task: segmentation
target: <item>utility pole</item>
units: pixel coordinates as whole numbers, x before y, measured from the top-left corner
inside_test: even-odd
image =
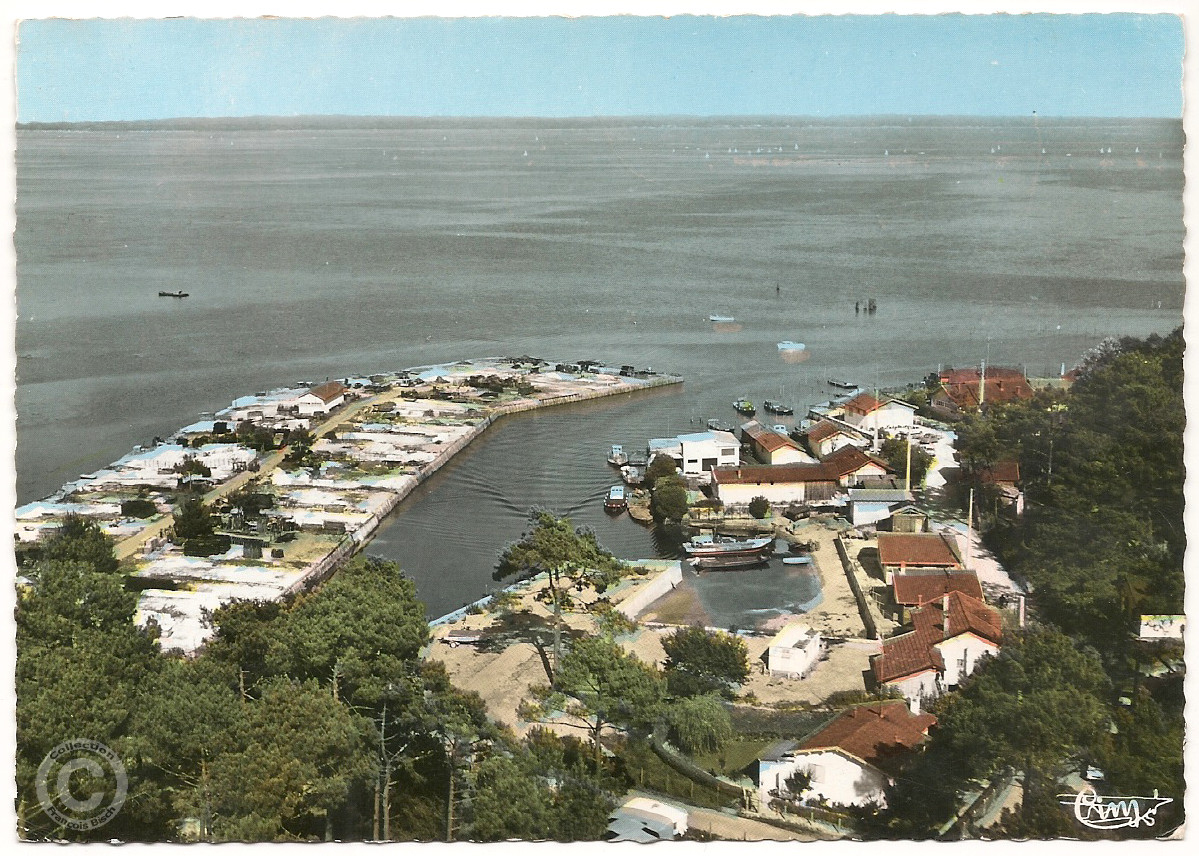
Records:
[[[911,437],[910,431],[907,436],[906,461],[905,489],[910,492],[911,490],[911,456],[912,452]]]
[[[970,570],[970,555],[972,551],[973,523],[974,490],[972,487],[969,492],[967,541],[964,565],[966,570]]]

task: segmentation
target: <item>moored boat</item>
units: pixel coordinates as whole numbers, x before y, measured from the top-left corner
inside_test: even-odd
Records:
[[[624,485],[613,485],[609,490],[605,502],[605,509],[611,511],[619,511],[624,510],[627,506],[626,494]]]
[[[735,427],[728,423],[718,419],[708,419],[706,425],[709,430],[716,431],[733,432]]]
[[[826,381],[831,386],[841,389],[850,390],[858,389],[857,384],[849,381],[834,379],[831,378]]]
[[[627,484],[635,486],[641,484],[644,479],[645,468],[641,466],[636,466],[631,464],[621,467],[621,474],[623,481]]]
[[[783,403],[772,400],[766,400],[763,405],[764,409],[768,412],[777,414],[788,415],[794,412],[792,407]]]
[[[790,341],[782,341],[777,343],[778,350],[783,351],[802,351],[806,349],[806,345],[802,343]]]
[[[611,447],[610,453],[607,459],[608,463],[614,466],[621,467],[628,463],[628,456],[624,451],[622,445],[614,444]]]
[[[742,567],[762,563],[773,550],[775,540],[771,537],[753,538],[732,538],[709,535],[697,535],[683,545],[683,549],[691,563],[697,568],[717,569],[722,568]]]
[[[157,296],[164,297],[184,298],[189,296],[189,293],[180,290],[175,292],[163,291],[159,291]]]
[[[709,314],[709,322],[720,323],[733,323],[736,319],[732,316],[723,315],[717,314]]]
[[[734,401],[733,408],[743,415],[753,415],[756,413],[756,409],[752,402],[744,398]]]

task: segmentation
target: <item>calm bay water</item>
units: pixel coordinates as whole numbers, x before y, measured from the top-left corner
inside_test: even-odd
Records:
[[[1031,374],[1055,373],[1105,336],[1165,333],[1182,322],[1182,134],[1179,122],[1039,120],[645,120],[627,121],[383,121],[266,128],[200,123],[188,128],[19,130],[17,151],[18,371],[17,500],[29,501],[246,393],[292,382],[508,353],[628,363],[684,374],[684,388],[508,419],[410,498],[374,543],[374,551],[401,560],[435,614],[484,594],[497,551],[520,533],[530,505],[548,506],[596,529],[603,544],[629,558],[655,553],[651,531],[602,512],[601,497],[615,475],[603,460],[608,446],[698,429],[709,416],[733,420],[733,398],[784,398],[801,410],[828,397],[829,376],[885,386],[914,382],[941,364],[1023,364]],[[774,343],[786,339],[807,343],[806,362],[784,362]],[[874,297],[876,315],[855,315],[854,302]],[[189,291],[187,300],[159,299],[158,289]],[[709,313],[734,315],[734,325],[709,324]]]

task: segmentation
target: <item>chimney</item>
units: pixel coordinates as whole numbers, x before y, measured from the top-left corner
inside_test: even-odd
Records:
[[[918,696],[909,699],[909,711],[914,716],[920,715],[921,709],[920,697]]]
[[[949,593],[944,593],[942,599],[943,621],[943,634],[948,636],[949,630]]]

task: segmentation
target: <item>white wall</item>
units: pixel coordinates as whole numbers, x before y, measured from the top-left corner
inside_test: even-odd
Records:
[[[981,658],[995,654],[999,650],[997,646],[970,633],[965,633],[939,643],[935,646],[940,652],[945,663],[944,683],[946,687],[954,687],[962,680],[973,672]]]
[[[898,689],[909,702],[934,698],[941,694],[941,689],[937,682],[937,674],[931,670],[900,681],[887,682],[886,686]]]
[[[773,789],[786,790],[785,780],[796,771],[802,770],[812,775],[812,781],[806,795],[836,805],[865,805],[875,802],[881,805],[885,804],[884,793],[886,779],[880,771],[837,752],[826,750],[814,750],[795,754],[795,758],[775,762],[759,761],[759,805],[766,806],[771,798],[768,792]]]
[[[803,502],[805,495],[805,484],[801,482],[793,483],[759,484],[717,484],[717,497],[726,505],[748,504],[755,496],[763,496],[772,503],[783,504],[793,502]]]

